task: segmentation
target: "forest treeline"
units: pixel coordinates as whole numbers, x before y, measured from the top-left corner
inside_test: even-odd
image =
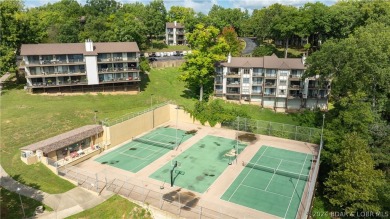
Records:
[[[222,51],[217,41],[218,35],[225,28],[234,29],[238,36],[255,36],[260,44],[260,55],[272,52],[272,48],[263,46],[263,42],[280,42],[286,49],[291,45],[300,45],[301,49],[308,53],[306,77],[318,75],[321,79],[331,80],[332,88],[329,96],[333,108],[326,113],[325,124],[324,147],[317,195],[328,202],[327,210],[353,213],[365,211],[382,212],[382,216],[390,214],[390,54],[390,1],[378,0],[368,0],[364,1],[350,0],[340,1],[330,7],[319,2],[307,3],[300,8],[278,4],[256,9],[251,14],[246,10],[227,8],[214,5],[207,14],[196,12],[191,8],[174,6],[167,10],[162,0],[155,0],[147,4],[137,3],[128,3],[122,4],[114,0],[88,0],[84,6],[73,0],[65,0],[35,8],[24,8],[23,1],[11,0],[0,1],[1,23],[0,67],[2,72],[17,72],[16,59],[21,43],[61,43],[84,42],[86,38],[97,42],[136,41],[141,49],[147,49],[164,34],[165,23],[176,21],[184,24],[188,33],[194,32],[189,41],[200,45],[193,45],[193,49],[200,54],[207,54],[210,60],[219,58],[211,57],[209,48],[204,49],[196,36],[202,35],[204,31],[211,31],[212,35],[208,36],[214,50]],[[321,127],[323,111],[301,114],[302,125],[314,125]],[[181,68],[187,72],[189,77],[197,70],[188,64]],[[211,81],[214,68],[208,68],[210,72],[201,72]],[[207,85],[209,81],[201,81],[202,87]],[[195,81],[197,87],[201,82]]]

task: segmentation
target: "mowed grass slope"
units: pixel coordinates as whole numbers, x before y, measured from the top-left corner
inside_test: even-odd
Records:
[[[99,205],[95,207],[82,212],[67,218],[68,219],[92,219],[121,218],[144,219],[151,219],[152,217],[149,211],[146,210],[138,205],[133,203],[126,199],[118,195],[114,195],[106,201]]]
[[[185,84],[178,80],[179,72],[178,68],[168,68],[164,69],[154,69],[143,78],[141,93],[137,95],[119,94],[112,95],[108,94],[85,94],[73,96],[62,96],[32,95],[21,89],[5,89],[3,94],[0,98],[1,122],[0,148],[1,164],[8,173],[19,181],[33,187],[49,193],[62,193],[74,187],[71,183],[58,177],[42,164],[37,164],[28,166],[21,161],[19,148],[85,125],[94,123],[94,110],[98,110],[97,116],[99,120],[115,118],[150,107],[151,96],[154,104],[171,100],[188,108],[192,108],[196,99],[187,98],[185,94]],[[224,107],[239,108],[252,118],[294,124],[293,115],[277,114],[265,109],[261,110],[258,106],[228,104]]]

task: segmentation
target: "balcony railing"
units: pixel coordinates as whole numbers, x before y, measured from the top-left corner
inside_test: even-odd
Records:
[[[227,86],[240,86],[240,82],[239,81],[236,81],[232,82],[227,82]]]
[[[253,73],[252,76],[255,77],[264,77],[264,73]]]
[[[101,73],[122,72],[135,71],[139,71],[139,68],[137,67],[132,67],[128,68],[104,68],[98,69],[98,72]]]
[[[277,77],[276,74],[265,74],[265,77],[272,78],[276,78]]]
[[[301,98],[301,95],[299,94],[289,94],[288,97],[290,99]]]
[[[222,84],[222,80],[217,80],[216,79],[215,84]]]
[[[258,95],[262,94],[262,91],[258,90],[254,90],[253,89],[252,94],[258,94]]]
[[[261,85],[264,83],[261,81],[253,81],[252,84],[255,85]]]
[[[301,77],[301,75],[298,75],[290,74],[290,78],[295,79],[300,79]]]
[[[240,94],[240,91],[231,90],[227,90],[226,93],[231,94]]]
[[[223,93],[223,90],[219,89],[214,91],[216,92],[215,93],[219,94]]]
[[[274,92],[270,93],[264,93],[264,96],[275,96],[277,94]]]
[[[134,81],[138,81],[141,79],[138,77],[122,77],[120,78],[115,78],[109,79],[99,80],[100,83],[110,83],[121,82]]]
[[[276,86],[276,83],[266,82],[265,85],[265,87],[272,87]]]
[[[293,89],[299,89],[303,88],[299,85],[290,85],[290,87],[288,88]]]
[[[241,75],[237,72],[228,72],[227,75],[227,77],[240,77]]]

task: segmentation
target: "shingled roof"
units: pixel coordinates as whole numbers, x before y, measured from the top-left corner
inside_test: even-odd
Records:
[[[99,53],[109,53],[132,52],[140,52],[139,48],[136,42],[98,42],[94,43],[93,42],[94,52],[87,52],[85,49],[85,43],[59,43],[37,44],[23,44],[21,47],[21,55],[54,55],[73,54],[96,55]]]
[[[176,26],[175,23],[169,23],[171,22],[167,23],[166,24],[166,28],[185,28],[183,27],[185,26],[180,23],[176,23]]]
[[[221,66],[230,67],[238,67],[245,68],[245,67],[273,69],[306,69],[305,65],[303,63],[301,58],[279,58],[274,54],[270,56],[258,57],[231,57],[231,59],[230,63],[226,62],[222,62],[218,64]]]
[[[70,131],[50,138],[30,145],[21,148],[20,150],[25,150],[34,151],[41,150],[45,153],[49,153],[50,152],[55,151],[66,146],[76,143],[84,139],[95,135],[101,132],[103,132],[103,127],[100,125],[88,125]]]

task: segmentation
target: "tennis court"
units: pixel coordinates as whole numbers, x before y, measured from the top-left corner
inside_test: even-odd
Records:
[[[312,159],[312,155],[266,146],[263,145],[249,162],[244,162],[245,167],[221,198],[224,200],[251,208],[284,218],[295,218],[297,213],[304,188],[307,181],[311,166]]]
[[[176,148],[176,145],[178,145],[189,139],[193,134],[188,134],[184,131],[166,127],[161,127],[145,135],[140,138],[136,138],[132,141],[94,160],[107,165],[112,166],[135,173],[142,169],[146,166],[150,164],[168,152]]]
[[[175,162],[177,161],[178,165],[172,173],[173,175],[173,184],[177,186],[201,193],[204,193],[228,166],[235,158],[236,154],[236,149],[238,154],[247,146],[244,144],[240,144],[235,140],[215,136],[207,135],[189,148],[172,161],[166,164],[151,175],[150,177],[170,184],[171,180],[171,171]]]

